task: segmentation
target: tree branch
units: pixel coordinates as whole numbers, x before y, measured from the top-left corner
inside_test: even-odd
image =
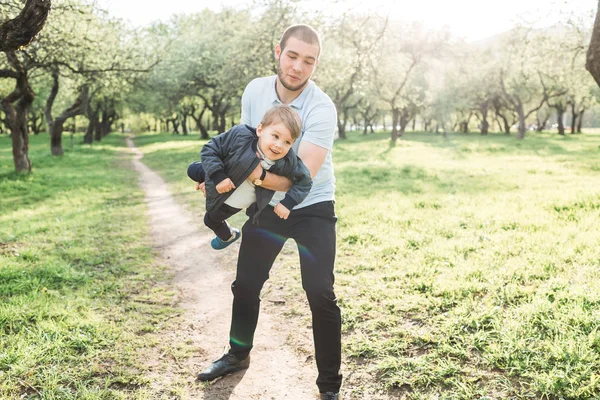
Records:
[[[5,22],[0,25],[0,52],[14,51],[29,44],[38,33],[40,32],[44,25],[51,7],[51,0],[27,0],[22,12],[15,18]]]
[[[19,75],[17,72],[10,70],[0,70],[0,78],[12,78],[17,79]]]

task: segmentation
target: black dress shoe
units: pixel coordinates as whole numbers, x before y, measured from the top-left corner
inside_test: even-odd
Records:
[[[215,361],[207,368],[198,375],[197,379],[202,382],[211,381],[219,377],[249,368],[250,356],[246,357],[246,359],[240,361],[232,353],[226,353],[219,359]],[[336,397],[332,399],[338,399]]]
[[[320,399],[323,400],[339,400],[339,392],[323,392],[325,393],[320,393]]]

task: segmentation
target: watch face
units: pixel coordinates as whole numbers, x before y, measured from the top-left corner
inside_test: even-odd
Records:
[[[255,179],[253,183],[256,186],[261,186],[262,184],[262,180],[260,179]]]

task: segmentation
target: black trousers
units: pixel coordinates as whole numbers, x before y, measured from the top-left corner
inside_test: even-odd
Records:
[[[231,237],[232,233],[229,225],[226,220],[233,215],[239,212],[241,209],[230,206],[226,204],[223,204],[218,208],[205,213],[204,220],[205,225],[213,231],[221,240],[226,241]]]
[[[231,232],[230,227],[226,220],[241,210],[241,209],[230,206],[226,204],[222,204],[219,208],[206,213],[204,217],[204,223],[209,228],[221,239],[225,241],[231,237]],[[195,181],[201,183],[205,182],[205,172],[202,166],[201,162],[193,162],[188,167],[187,173],[190,178]]]
[[[338,391],[341,385],[342,377],[339,371],[341,362],[341,317],[334,290],[334,266],[336,243],[335,225],[337,220],[333,202],[329,201],[308,206],[292,212],[287,220],[280,219],[270,206],[263,210],[258,219],[258,224],[252,224],[252,218],[245,223],[242,229],[242,239],[238,261],[236,278],[232,285],[232,290],[234,295],[230,336],[231,353],[240,359],[246,358],[252,347],[259,314],[260,292],[269,275],[273,263],[288,238],[294,239],[298,246],[303,288],[306,293],[312,315],[312,326],[318,372],[317,384],[321,392]]]

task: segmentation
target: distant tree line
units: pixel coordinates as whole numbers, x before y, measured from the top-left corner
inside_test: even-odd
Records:
[[[467,44],[452,37],[448,32],[427,30],[418,24],[403,24],[375,15],[344,14],[332,19],[318,14],[303,14],[294,0],[261,0],[247,9],[227,9],[180,15],[139,31],[109,16],[94,4],[79,0],[54,0],[48,16],[49,0],[10,0],[0,3],[0,39],[20,26],[35,27],[0,48],[0,133],[11,134],[16,171],[28,171],[32,167],[27,152],[28,135],[49,132],[51,153],[63,155],[62,136],[64,129],[84,131],[83,143],[99,141],[113,129],[157,130],[186,135],[194,130],[207,139],[210,132],[222,132],[239,121],[241,91],[255,77],[276,73],[273,48],[284,28],[299,20],[311,24],[322,33],[324,50],[314,78],[332,99],[338,110],[337,130],[342,140],[349,129],[361,129],[364,134],[382,129],[390,131],[393,143],[409,129],[443,133],[456,131],[466,133],[475,130],[484,135],[492,131],[516,132],[516,137],[523,138],[528,130],[544,130],[555,124],[558,134],[581,132],[583,116],[596,103],[599,89],[584,68],[586,51],[591,35],[591,21],[573,17],[550,29],[538,30],[523,26],[476,44]],[[36,18],[34,23],[23,25],[23,17]],[[36,13],[26,13],[28,7],[35,7]],[[28,42],[44,26],[33,42]]]

